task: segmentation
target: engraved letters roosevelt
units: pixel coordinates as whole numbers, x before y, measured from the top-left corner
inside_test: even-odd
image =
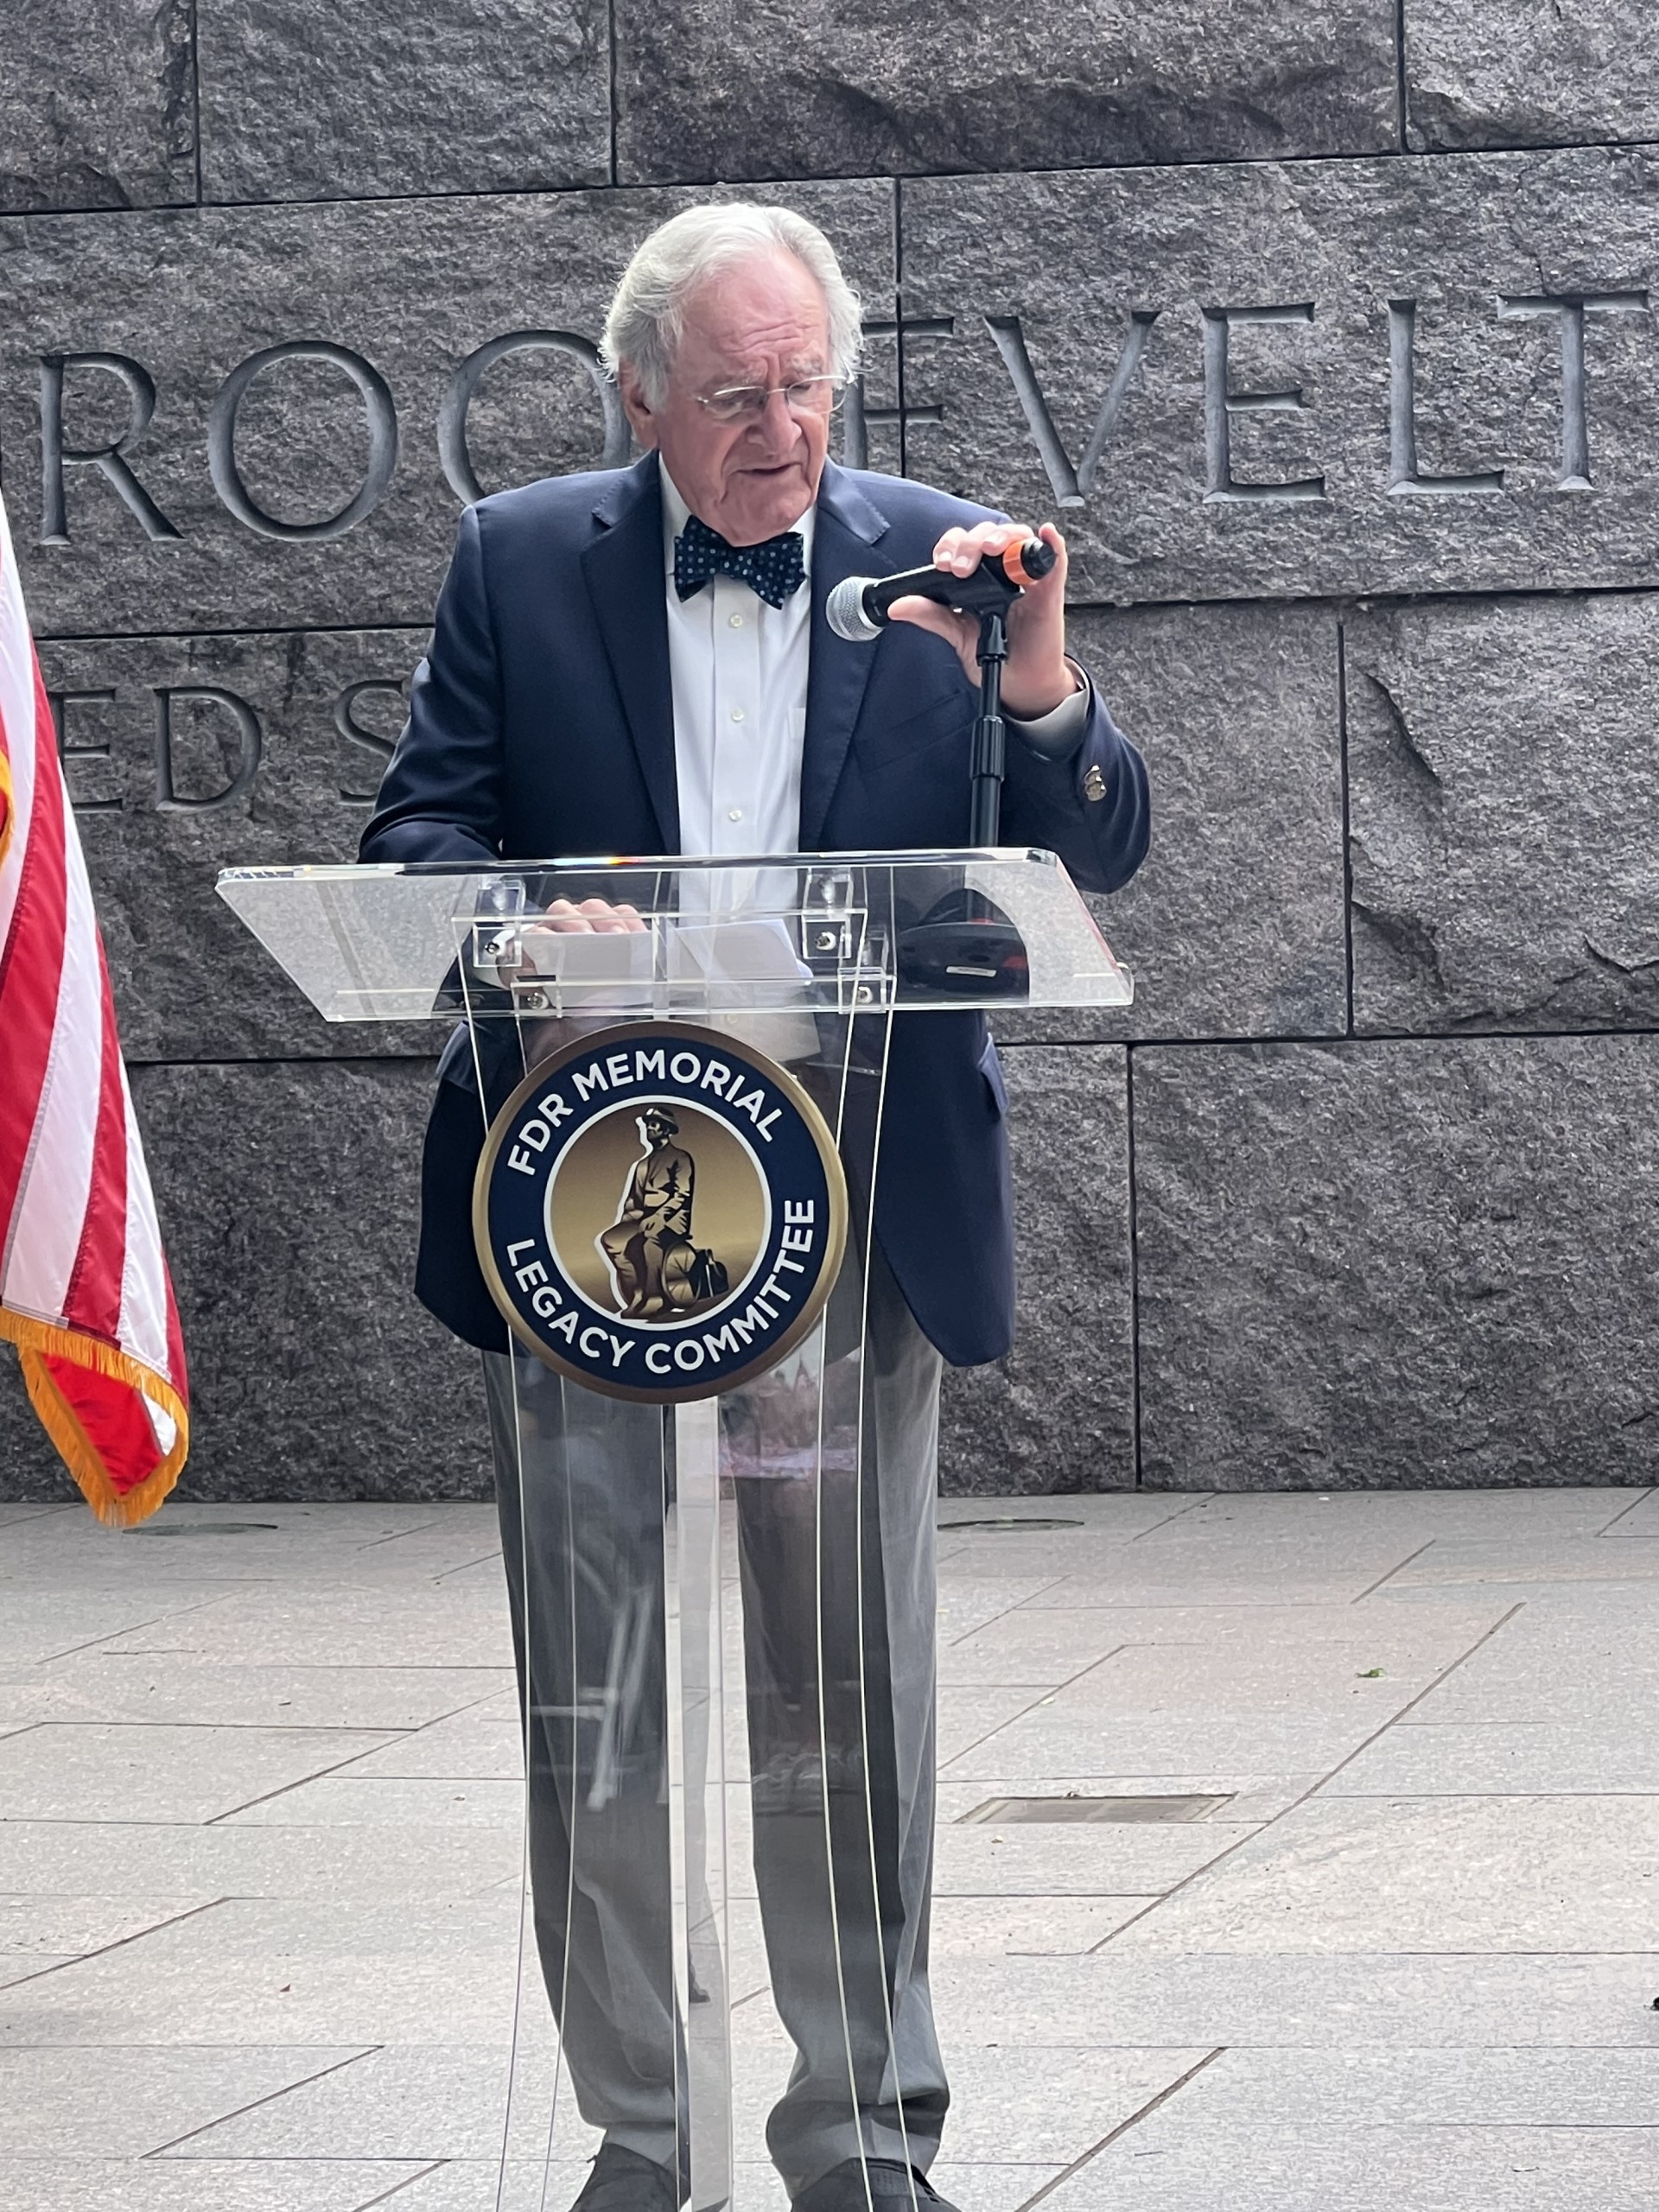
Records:
[[[978,350],[978,361],[963,372],[971,387],[1000,375],[1018,406],[1053,501],[1066,508],[1086,507],[1097,484],[1108,498],[1122,486],[1110,459],[1114,438],[1154,346],[1192,354],[1202,397],[1191,427],[1202,457],[1201,504],[1302,502],[1334,497],[1323,472],[1277,480],[1236,474],[1234,447],[1239,419],[1275,413],[1318,417],[1317,404],[1300,381],[1240,389],[1235,377],[1236,331],[1315,326],[1320,303],[1180,302],[1104,311],[1096,353],[1106,379],[1078,458],[1072,460],[1056,418],[1088,416],[1089,393],[1045,388],[1020,315],[988,313],[867,322],[867,341],[875,346],[923,339]],[[326,340],[294,339],[263,348],[237,363],[220,384],[196,435],[222,506],[249,531],[269,538],[331,541],[348,535],[389,495],[409,432],[388,380],[364,353]],[[182,535],[143,483],[143,451],[156,441],[157,375],[141,360],[116,351],[46,353],[40,361],[40,545],[72,547],[75,499],[114,493],[148,540],[163,545]],[[332,513],[297,523],[270,512],[248,489],[236,459],[238,411],[254,382],[298,359],[329,364],[352,385],[360,402],[367,444],[359,477]],[[600,439],[579,466],[620,468],[632,457],[626,424],[591,337],[563,330],[518,330],[486,340],[448,372],[427,436],[449,492],[462,505],[485,495],[467,440],[468,413],[489,370],[511,355],[553,351],[580,365],[600,402]],[[1586,328],[1591,317],[1651,315],[1646,287],[1551,295],[1495,295],[1490,310],[1493,321],[1547,320],[1559,327],[1559,467],[1553,488],[1564,493],[1593,491]],[[1418,460],[1416,299],[1376,302],[1387,366],[1388,492],[1402,496],[1502,493],[1511,455],[1471,473],[1433,473]],[[911,399],[894,406],[873,405],[861,381],[842,420],[842,457],[852,466],[869,465],[868,431],[876,425],[900,425],[922,462],[927,429],[965,412],[957,436],[973,438],[972,400]],[[114,435],[83,433],[75,417],[89,376],[113,378],[126,397],[126,416]],[[284,411],[284,425],[297,447],[308,433],[303,402]]]

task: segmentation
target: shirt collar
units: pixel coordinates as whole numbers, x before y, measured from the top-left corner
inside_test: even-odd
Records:
[[[665,567],[671,577],[673,572],[675,540],[683,533],[691,512],[660,457],[658,463],[662,493]],[[816,501],[791,527],[800,535],[803,542],[803,558],[810,579],[816,523]]]

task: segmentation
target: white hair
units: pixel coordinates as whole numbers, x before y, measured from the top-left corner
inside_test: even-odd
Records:
[[[637,250],[620,280],[608,311],[600,351],[613,378],[625,361],[637,373],[650,406],[662,404],[673,359],[683,335],[685,305],[692,292],[712,273],[756,255],[781,250],[796,258],[816,280],[824,298],[828,321],[830,371],[849,378],[855,372],[860,352],[861,310],[827,238],[809,220],[787,207],[730,201],[688,208],[656,229]]]

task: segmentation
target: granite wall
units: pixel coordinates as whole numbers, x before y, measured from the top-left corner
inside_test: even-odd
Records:
[[[830,229],[868,306],[868,368],[842,454],[1063,523],[1072,542],[1078,636],[1154,776],[1156,849],[1103,922],[1140,981],[1132,1015],[1003,1024],[1020,1172],[1026,1329],[1007,1367],[951,1379],[946,1480],[961,1491],[1650,1481],[1659,1433],[1650,1125],[1659,1098],[1659,19],[1611,0],[1035,1],[993,22],[938,1],[824,1],[441,0],[425,10],[267,0],[5,0],[0,103],[0,467],[115,969],[123,1026],[195,1363],[195,1496],[474,1495],[485,1482],[474,1369],[408,1296],[415,1160],[433,1037],[320,1026],[210,895],[218,866],[348,855],[394,731],[462,503],[485,488],[626,457],[594,351],[606,297],[632,245],[665,213],[712,190],[786,198]],[[10,1373],[0,1376],[0,1495],[48,1494],[61,1483]]]

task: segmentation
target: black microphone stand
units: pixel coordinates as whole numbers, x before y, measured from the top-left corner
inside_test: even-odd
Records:
[[[1025,998],[1030,987],[1027,950],[1017,929],[985,893],[963,887],[948,893],[923,920],[899,932],[899,971],[912,986],[949,997]],[[969,846],[982,849],[997,846],[1006,757],[1006,728],[1001,708],[1001,672],[1007,654],[1007,612],[1019,594],[1012,583],[981,570],[963,583],[964,610],[978,614],[977,659],[981,672],[980,708],[971,737]]]
[[[957,578],[948,571],[910,570],[882,579],[844,579],[830,592],[824,609],[831,632],[850,642],[868,642],[879,636],[893,602],[912,592],[978,620],[976,658],[980,672],[979,714],[973,727],[970,756],[969,844],[977,848],[995,847],[1000,839],[1001,800],[1006,760],[1006,732],[1001,706],[1002,669],[1007,656],[1007,614],[1026,583],[1052,574],[1058,556],[1046,542],[1038,539],[982,559],[968,575]]]
[[[1006,763],[1006,729],[1001,710],[1001,673],[1007,653],[1006,607],[995,607],[980,612],[977,658],[981,672],[979,714],[973,728],[970,757],[970,817],[969,843],[975,848],[995,847],[999,842],[1001,794]],[[1009,592],[1008,604],[1015,594]]]

